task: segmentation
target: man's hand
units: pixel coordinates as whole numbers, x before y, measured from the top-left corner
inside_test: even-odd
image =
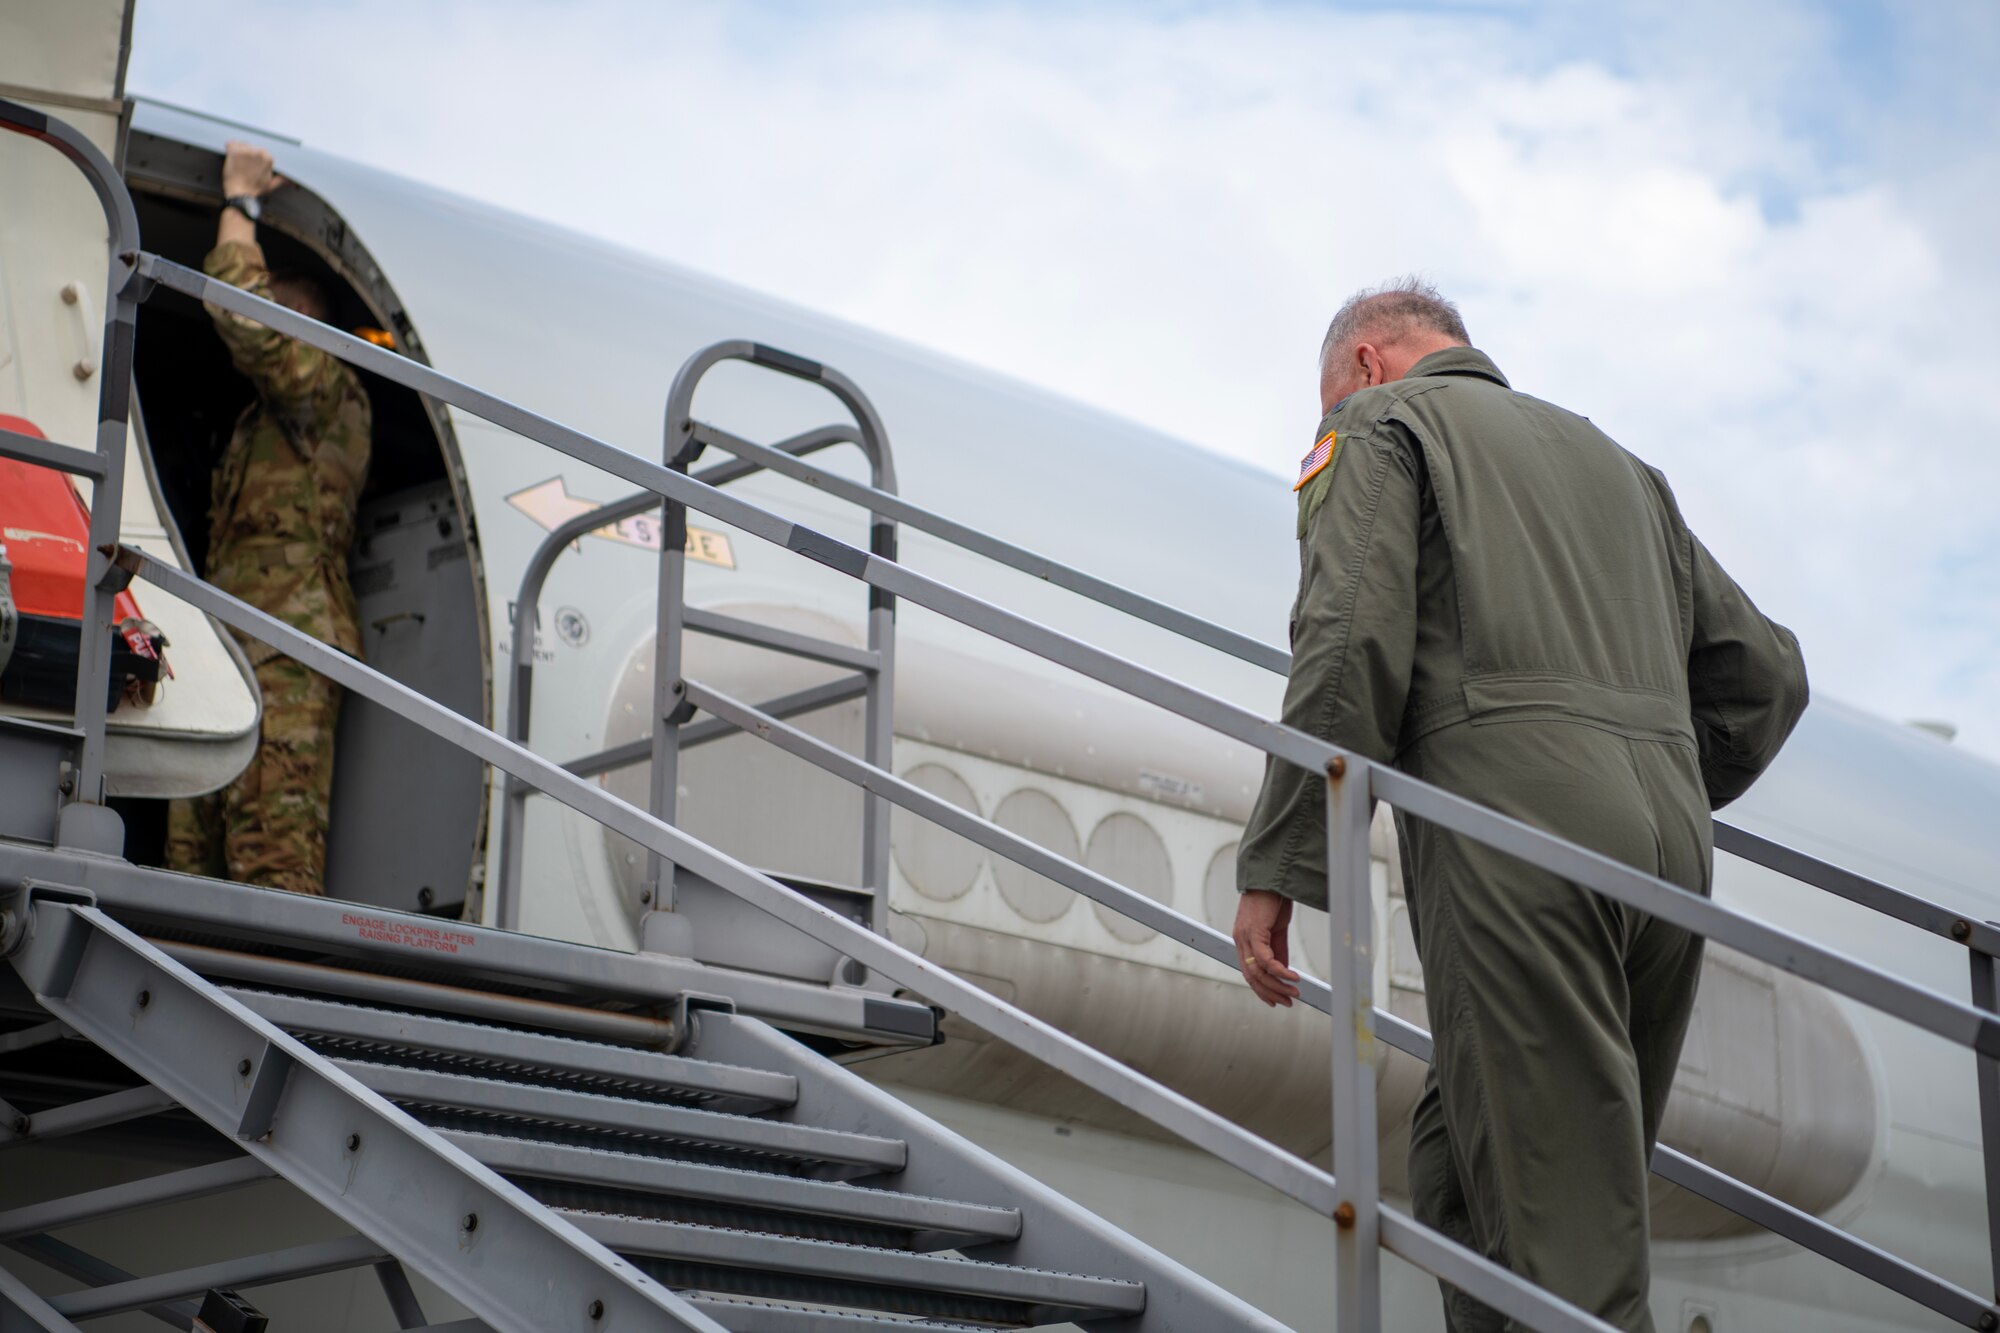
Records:
[[[267,149],[240,141],[227,142],[222,172],[224,198],[247,195],[260,197],[287,183],[273,171],[273,156]]]
[[[1293,901],[1276,893],[1260,890],[1242,892],[1233,933],[1241,969],[1252,990],[1268,1006],[1290,1006],[1300,993],[1297,983],[1298,975],[1289,965],[1289,927],[1293,912]]]

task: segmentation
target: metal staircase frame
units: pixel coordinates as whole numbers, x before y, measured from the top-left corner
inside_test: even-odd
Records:
[[[96,151],[49,119],[0,101],[0,124],[65,150],[91,178],[112,220],[113,266],[102,419],[95,452],[0,436],[0,452],[95,477],[115,503],[93,505],[92,628],[105,627],[110,596],[137,576],[297,660],[644,847],[666,865],[683,867],[885,978],[950,1010],[1334,1221],[1339,1328],[1380,1328],[1379,1250],[1386,1248],[1533,1328],[1606,1330],[1609,1326],[1385,1205],[1378,1199],[1373,1066],[1377,1039],[1427,1059],[1428,1037],[1373,1005],[1367,824],[1378,799],[1903,1020],[1975,1052],[1995,1276],[2000,1280],[2000,1016],[1994,1012],[2000,929],[1718,822],[1717,847],[1967,947],[1974,1005],[1897,978],[1132,663],[735,497],[676,466],[654,463],[136,248],[129,202]],[[711,848],[514,740],[478,725],[184,573],[113,541],[133,309],[155,283],[229,310],[624,479],[673,508],[693,509],[866,583],[885,620],[906,599],[1327,778],[1332,979],[1304,986],[1305,1000],[1332,1017],[1334,1172],[1321,1171],[862,925]],[[857,760],[811,739],[775,714],[661,673],[677,716],[687,704],[864,786],[878,821],[897,803],[1232,967],[1234,950],[1222,934],[903,783],[888,770],[886,747]],[[112,1023],[156,983],[195,1017],[219,1008],[198,979],[84,902],[50,893],[15,906],[11,939],[35,931],[16,961],[47,981],[52,1002],[90,1004],[75,1013],[125,1057]],[[925,512],[885,490],[843,480],[775,451],[690,423],[685,434],[858,503],[1235,656],[1280,670],[1282,653]],[[1969,1328],[2000,1328],[2000,1306],[1680,1154],[1661,1148],[1653,1165],[1660,1174]],[[115,853],[116,816],[100,804],[107,653],[100,642],[79,664],[76,782],[58,820],[56,856]],[[257,1033],[243,1106],[217,1108],[254,1131],[264,1070],[291,1061],[290,1082],[334,1089],[365,1110],[373,1093],[340,1088],[332,1069],[251,1014],[226,1012],[237,1030]],[[40,1328],[67,1328],[61,1313],[7,1287],[0,1295]],[[824,367],[767,348],[746,358],[828,383]],[[56,985],[102,966],[104,986]],[[198,1081],[177,1089],[199,1099]]]

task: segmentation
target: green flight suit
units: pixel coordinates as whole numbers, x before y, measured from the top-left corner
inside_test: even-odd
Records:
[[[372,422],[369,401],[357,374],[338,359],[247,319],[210,306],[211,318],[235,365],[255,386],[258,398],[239,420],[213,479],[207,581],[295,627],[355,656],[361,652],[358,616],[346,569],[357,506],[370,459]],[[168,864],[176,869],[313,894],[321,894],[340,689],[296,661],[252,640],[241,639],[255,669],[262,701],[259,749],[246,771],[215,796],[174,802],[169,811]],[[259,246],[233,241],[216,247],[203,265],[209,276],[270,299],[268,275]]]
[[[1806,677],[1795,637],[1761,615],[1684,525],[1666,481],[1580,417],[1514,391],[1487,356],[1463,346],[1425,356],[1404,379],[1351,395],[1320,426],[1336,436],[1331,459],[1300,490],[1301,571],[1283,721],[1702,894],[1711,887],[1710,811],[1743,792],[1776,754],[1807,702]],[[1625,1329],[1649,1330],[1647,1172],[1700,971],[1701,940],[1399,811],[1398,826],[1436,1056],[1413,1122],[1409,1177],[1419,1219]],[[1323,907],[1327,893],[1324,777],[1273,760],[1239,852],[1238,885]],[[1495,1312],[1446,1287],[1447,1321],[1458,1331],[1509,1328]]]

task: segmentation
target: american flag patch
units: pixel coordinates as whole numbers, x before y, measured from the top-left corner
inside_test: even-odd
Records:
[[[1299,490],[1330,463],[1337,447],[1337,432],[1330,430],[1316,443],[1314,447],[1301,461],[1298,479],[1292,488],[1293,492]]]

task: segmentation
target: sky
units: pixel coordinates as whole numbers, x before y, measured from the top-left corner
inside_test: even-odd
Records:
[[[298,136],[310,144],[712,273],[1052,389],[1286,476],[1313,440],[1318,337],[1353,290],[1412,272],[1458,301],[1473,336],[1521,389],[1583,413],[1669,476],[1692,527],[1768,613],[1799,633],[1817,691],[1892,717],[1954,723],[1959,745],[2000,760],[2000,502],[2000,6],[1984,0],[1680,3],[1139,3],[633,0],[139,0],[129,90]]]

